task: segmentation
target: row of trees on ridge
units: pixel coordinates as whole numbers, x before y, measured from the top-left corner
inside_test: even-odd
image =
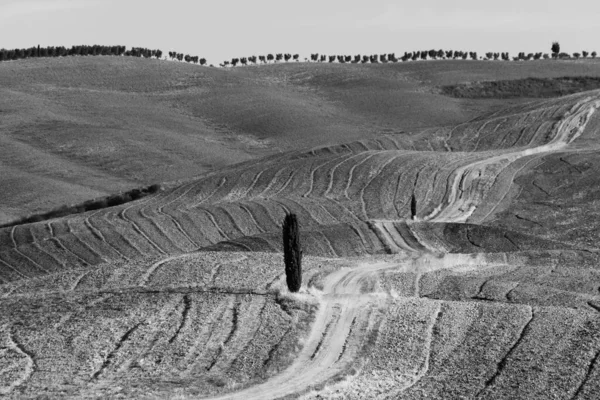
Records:
[[[255,55],[247,57],[238,58],[234,58],[230,61],[225,61],[219,65],[223,67],[231,65],[235,66],[238,64],[246,65],[251,64],[265,63],[272,62],[280,62],[282,61],[289,62],[290,60],[299,61],[299,54],[281,53],[277,53],[275,54],[261,55],[257,57]]]
[[[333,63],[386,63],[390,62],[445,59],[461,60],[487,60],[522,61],[555,58],[563,59],[572,57],[577,59],[581,57],[585,58],[591,55],[592,58],[596,58],[597,54],[595,51],[590,54],[588,51],[576,52],[571,55],[560,51],[560,43],[554,42],[551,48],[551,54],[539,52],[537,53],[527,53],[521,52],[516,56],[512,58],[508,52],[486,52],[484,57],[480,57],[477,52],[469,52],[465,51],[434,49],[409,52],[405,52],[401,57],[397,57],[395,53],[376,54],[368,55],[329,55],[314,53],[310,55],[310,62]],[[240,63],[243,65],[285,61],[292,59],[298,62],[299,54],[294,55],[278,53],[258,56],[240,58],[235,58],[230,61],[226,61],[219,65],[223,67],[230,66],[235,66]]]
[[[128,51],[125,46],[116,45],[114,46],[90,45],[79,45],[68,48],[61,46],[40,47],[39,44],[37,47],[10,49],[0,49],[0,61],[6,61],[30,58],[49,57],[84,56],[96,56],[100,55],[109,56],[126,56],[161,59],[163,53],[161,50],[138,47],[133,47]]]

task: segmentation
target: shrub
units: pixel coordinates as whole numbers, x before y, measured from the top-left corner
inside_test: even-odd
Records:
[[[286,278],[287,285],[290,292],[298,292],[301,286],[302,276],[301,262],[302,254],[300,243],[299,227],[296,214],[291,213],[286,215],[283,224],[283,238],[284,258]]]
[[[44,213],[32,215],[6,224],[0,225],[1,228],[43,221],[51,219],[63,217],[69,215],[102,209],[123,204],[140,199],[148,195],[156,193],[162,190],[161,184],[154,184],[144,188],[138,188],[119,194],[111,195],[100,199],[88,200],[82,203],[76,205],[62,206]]]
[[[596,50],[595,52],[594,50],[591,54],[592,58],[596,58],[597,54]]]

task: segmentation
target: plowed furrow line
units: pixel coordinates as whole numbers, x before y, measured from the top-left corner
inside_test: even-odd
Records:
[[[203,228],[209,222],[200,221],[195,209],[183,210],[171,209],[169,215],[177,225],[179,225],[187,237],[189,237],[195,247],[200,248],[214,243],[214,240],[210,239],[208,233]]]
[[[164,210],[166,209],[168,210],[170,205],[176,203],[185,196],[195,187],[195,182],[190,184],[182,186],[173,191],[173,195],[179,190],[185,188],[182,194],[181,194],[172,200],[164,203],[160,205],[157,209],[158,214],[163,216],[174,224],[176,228],[194,247],[198,248],[201,246],[195,242],[183,228],[179,221],[166,211]]]
[[[332,257],[339,257],[339,255],[335,249],[334,248],[332,243],[324,232],[319,232],[319,234],[322,238],[323,236],[323,243],[325,243],[330,251]]]
[[[482,130],[487,127],[490,123],[491,121],[490,120],[486,120],[486,121],[482,123],[476,131],[474,135],[468,136],[466,138],[465,142],[461,145],[462,150],[467,152],[472,150],[468,149],[466,145],[471,144],[477,139],[477,143],[479,142],[481,135]]]
[[[484,204],[478,208],[486,207],[491,209],[484,216],[480,217],[481,213],[474,213],[472,218],[467,219],[468,222],[480,224],[487,220],[504,201],[510,192],[510,187],[519,173],[526,168],[528,168],[530,164],[542,157],[542,155],[535,155],[525,162],[518,169],[510,171],[507,167],[500,173],[498,181],[500,181],[499,185],[494,185],[489,191],[489,197],[494,198],[494,192],[503,193],[499,201],[495,201],[491,206]],[[507,184],[502,185],[503,181]]]
[[[198,326],[205,327],[201,331],[194,335],[193,345],[189,348],[187,353],[184,358],[182,363],[185,369],[184,375],[189,375],[193,372],[195,364],[202,359],[202,357],[209,348],[210,343],[215,341],[214,338],[219,329],[223,324],[223,320],[228,310],[233,308],[236,300],[236,296],[229,296],[229,301],[222,300],[214,310],[210,312],[207,320]],[[205,366],[200,370],[205,371]]]
[[[265,311],[267,307],[267,303],[266,299],[262,299],[262,305],[258,314],[254,311],[249,311],[247,315],[258,316],[251,318],[249,322],[251,326],[244,329],[245,334],[240,343],[235,347],[236,349],[241,348],[234,357],[230,357],[231,360],[224,365],[221,366],[221,370],[225,371],[231,368],[237,362],[239,358],[245,356],[249,349],[255,342],[264,325]]]
[[[100,229],[96,228],[91,221],[94,216],[101,211],[97,211],[87,216],[84,221],[86,226],[95,237],[98,238],[101,243],[109,247],[111,251],[113,251],[121,258],[126,261],[130,261],[130,258],[126,256],[108,241],[106,239],[102,233]]]
[[[394,244],[401,249],[406,252],[411,253],[417,252],[417,249],[412,247],[405,241],[404,237],[400,234],[396,228],[395,224],[389,222],[385,222],[380,225],[385,229],[388,234],[387,237],[391,238]]]
[[[309,190],[303,194],[303,197],[309,197],[313,192],[318,179],[317,172],[323,169],[327,171],[332,170],[329,168],[325,168],[330,164],[334,163],[334,167],[342,163],[355,155],[349,154],[343,154],[332,159],[329,159],[325,162],[316,167],[311,173],[310,176]],[[317,193],[316,197],[323,197],[323,193]],[[343,159],[342,162],[338,160]]]
[[[281,188],[276,192],[269,197],[276,197],[281,195],[281,194],[288,186],[294,178],[296,174],[296,170],[292,170],[290,173],[290,174],[285,182]]]
[[[190,202],[187,204],[180,202],[180,206],[187,206],[186,209],[191,208],[195,208],[205,203],[210,199],[214,197],[217,192],[228,182],[227,177],[222,177],[218,185],[206,196],[199,200],[193,201],[191,200],[197,196],[191,196]],[[202,190],[204,186],[200,183],[206,183],[203,181],[198,183],[197,187]],[[179,209],[179,205],[177,208]]]
[[[101,374],[110,366],[114,359],[118,354],[122,346],[128,341],[130,337],[144,322],[140,322],[125,332],[121,337],[112,351],[108,354],[100,368],[95,371],[92,375],[91,380],[98,380]]]
[[[199,208],[198,210],[204,212],[202,213],[206,214],[210,221],[212,223],[219,235],[221,235],[224,240],[231,240],[231,239],[221,228],[214,217],[207,209],[203,208]]]
[[[348,178],[346,182],[346,184],[343,191],[343,195],[346,199],[350,200],[349,193],[348,194],[349,189],[353,182],[354,176],[354,171],[363,164],[370,160],[370,159],[376,155],[377,154],[368,154],[364,159],[354,165],[353,166],[349,171]],[[363,210],[364,212],[364,207]]]
[[[14,249],[18,254],[24,258],[30,263],[45,274],[49,273],[49,271],[21,252],[18,247],[15,238],[14,233],[17,226],[13,226],[10,232],[10,235]]]
[[[315,199],[307,198],[303,202],[308,204],[304,205],[298,201],[293,198],[285,198],[286,201],[297,205],[299,210],[300,209],[306,210],[307,213],[311,215],[311,218],[321,225],[335,224],[339,222],[338,218],[331,214],[322,204],[322,202]]]
[[[66,254],[70,256],[76,260],[76,262],[70,262],[67,260],[65,260],[67,264],[76,265],[87,266],[91,265],[88,262],[80,257],[75,253],[64,245],[61,240],[57,237],[54,237],[49,240],[53,242],[57,245],[57,247],[60,249]]]
[[[522,342],[525,336],[529,333],[530,325],[534,319],[535,313],[533,307],[528,307],[530,312],[530,316],[525,324],[519,333],[519,337],[518,338],[508,351],[497,364],[496,370],[492,376],[485,381],[485,386],[477,393],[476,397],[480,398],[482,394],[489,389],[494,386],[498,378],[506,367],[508,360]]]
[[[269,208],[268,200],[259,200],[255,199],[249,202],[249,203],[257,206],[265,212],[259,214],[260,218],[259,218],[263,223],[267,223],[267,228],[264,230],[268,232],[274,229],[279,229],[281,222],[276,220],[274,216],[270,212]],[[263,218],[263,216],[267,218]]]
[[[287,169],[287,167],[283,167],[278,169],[264,189],[261,192],[254,196],[254,198],[261,198],[270,197],[270,194],[268,197],[267,195],[276,184],[278,180],[278,179]]]
[[[206,367],[206,371],[210,372],[213,367],[214,367],[221,356],[223,352],[225,347],[228,345],[235,335],[238,329],[239,317],[240,300],[236,294],[236,302],[233,307],[232,312],[232,316],[231,327],[225,339],[221,344],[218,349],[217,354],[213,358],[209,365]]]
[[[180,223],[170,215],[165,213],[160,213],[156,210],[140,209],[139,213],[142,217],[144,221],[148,221],[142,225],[150,224],[149,228],[144,228],[148,234],[155,232],[156,234],[151,236],[156,239],[163,238],[162,242],[162,247],[167,253],[180,252],[185,252],[190,251],[199,247],[183,229]],[[149,212],[154,215],[148,215]]]
[[[248,187],[245,192],[241,197],[241,199],[244,199],[251,198],[250,192],[254,189],[257,183],[265,172],[265,170],[261,170],[258,174],[256,174],[250,185]]]
[[[331,335],[332,326],[336,326],[341,316],[341,309],[338,305],[336,308],[335,304],[332,308],[333,312],[330,319],[322,333],[321,339],[318,342],[316,347],[310,357],[311,360],[314,360],[319,354],[323,345],[326,341]]]
[[[214,206],[216,209],[222,212],[225,216],[227,220],[231,221],[234,230],[235,236],[249,236],[257,233],[258,232],[251,229],[244,229],[250,225],[242,221],[242,223],[238,222],[231,211],[229,211],[225,205]],[[223,219],[219,217],[219,221],[223,221]]]
[[[255,225],[259,233],[266,233],[267,231],[260,225],[251,211],[246,205],[240,203],[238,206],[243,210],[245,211],[251,221],[253,225]]]
[[[278,220],[282,221],[284,216],[291,213],[291,211],[283,201],[272,198],[270,201],[277,204],[284,212],[284,214],[279,217]]]
[[[437,306],[436,310],[433,314],[428,328],[424,351],[425,357],[416,375],[414,380],[407,386],[400,389],[396,395],[405,391],[416,385],[422,378],[426,376],[429,371],[431,358],[431,351],[433,339],[434,334],[436,325],[438,324],[441,312],[442,303],[440,302]]]
[[[29,227],[29,223],[24,225],[18,225],[13,227],[14,242],[18,243],[20,247],[21,246],[32,243],[34,242],[34,238],[32,233]]]
[[[330,199],[324,199],[319,202],[320,206],[324,208],[334,219],[341,223],[346,222],[350,223],[353,222],[364,222],[364,220],[358,217],[357,213],[351,210],[345,203]]]
[[[161,266],[167,263],[180,257],[181,256],[171,256],[153,263],[142,276],[138,282],[138,286],[142,287],[146,287],[148,283],[152,277]]]
[[[474,152],[490,150],[488,149],[479,150],[480,145],[482,140],[491,136],[494,137],[498,137],[498,133],[497,133],[500,127],[503,126],[506,121],[507,120],[503,120],[497,124],[494,129],[483,135],[479,137],[472,151]]]
[[[360,253],[371,254],[374,248],[373,243],[369,243],[366,238],[360,227],[354,226],[356,225],[352,223],[348,223],[350,228],[356,235],[359,238],[363,248],[363,252]]]
[[[428,252],[427,248],[421,243],[420,243],[418,239],[412,231],[410,227],[406,222],[402,221],[403,222],[395,222],[394,226],[404,241],[408,246],[410,248],[417,252],[424,253]]]
[[[138,233],[142,237],[150,244],[150,246],[157,250],[159,254],[165,255],[166,253],[161,247],[147,236],[142,230],[139,225],[127,216],[126,212],[133,207],[133,205],[123,209],[118,213],[118,217],[120,218],[128,224],[129,224],[133,227],[134,231]]]
[[[0,258],[0,262],[0,266],[3,270],[4,273],[6,268],[6,276],[10,277],[15,275],[15,279],[11,279],[8,281],[11,281],[21,279],[26,279],[30,277],[24,274],[14,267]],[[1,257],[2,252],[0,252],[0,257]]]
[[[397,213],[394,203],[394,196],[397,189],[397,185],[401,178],[402,173],[409,168],[411,158],[405,155],[396,157],[367,184],[374,188],[373,190],[366,188],[361,194],[367,204],[367,208],[372,218],[396,219],[401,218]],[[405,191],[408,188],[404,187]]]
[[[192,307],[192,303],[191,298],[188,294],[184,295],[182,300],[183,304],[183,309],[181,317],[180,323],[176,331],[173,335],[168,341],[169,344],[173,343],[177,338],[179,334],[185,325],[188,319],[188,315],[191,307]]]
[[[364,155],[363,153],[359,153],[351,156],[338,163],[329,169],[329,179],[327,187],[325,191],[321,197],[330,198],[329,194],[334,186],[335,179],[335,175],[338,168],[347,162],[350,163],[354,159],[359,157],[363,157]],[[368,159],[365,158],[358,163],[364,162]],[[339,179],[338,182],[342,183],[342,179]],[[343,170],[342,172],[341,174],[343,174]]]
[[[14,390],[28,381],[36,370],[36,363],[33,354],[26,350],[20,342],[16,338],[13,332],[11,332],[12,328],[7,328],[7,347],[24,358],[25,358],[25,365],[22,367],[23,373],[7,385],[0,386],[0,395],[8,395]]]
[[[88,276],[91,271],[90,269],[79,276],[73,283],[71,287],[70,291],[76,291],[79,286],[84,279]]]
[[[454,160],[450,160],[435,171],[433,179],[428,182],[426,195],[422,199],[427,201],[425,204],[437,205],[431,213],[434,214],[442,209],[455,188],[453,184],[458,180],[457,188],[461,194],[464,192],[464,180],[468,174],[473,172],[466,168],[473,163],[479,162],[482,158],[481,153],[472,153],[465,155],[462,159]],[[441,189],[436,192],[436,188],[443,188]],[[440,185],[438,181],[444,182]],[[458,174],[462,174],[459,179]],[[433,192],[432,196],[428,195]]]
[[[553,131],[551,122],[546,121],[542,121],[536,128],[529,141],[525,144],[522,146],[532,147],[536,144],[536,140],[537,141],[542,144],[544,144],[543,140],[543,136],[541,139],[540,137],[542,135],[546,136],[544,135],[548,132],[549,132]]]
[[[47,270],[52,271],[61,271],[66,267],[65,263],[60,261],[55,255],[47,251],[38,243],[34,243],[30,246],[34,249],[31,253],[33,258],[34,256],[40,265],[44,265]],[[22,250],[25,251],[25,249]]]
[[[165,214],[160,214],[154,209],[150,209],[146,207],[141,207],[138,211],[138,213],[142,218],[137,222],[149,237],[156,238],[153,240],[158,246],[157,239],[162,238],[160,247],[165,253],[180,252],[188,250],[189,246],[180,247],[179,243],[183,240],[188,240],[184,232],[180,237],[180,233],[177,229],[173,230],[169,223],[172,219]],[[155,215],[149,216],[147,212],[155,213]],[[167,229],[171,227],[171,231]]]
[[[195,238],[202,246],[202,247],[214,244],[224,240],[224,234],[220,233],[208,216],[203,210],[203,208],[196,208],[198,209],[190,210],[187,212],[183,212],[179,218],[180,222],[185,226],[186,231],[193,232]]]
[[[377,193],[375,197],[380,198],[380,186],[378,186],[372,192],[368,190],[370,185],[383,174],[383,172],[388,166],[401,157],[402,156],[395,156],[390,158],[386,161],[378,166],[375,172],[370,173],[370,175],[366,182],[360,190],[358,196],[362,201],[361,203],[363,207],[363,214],[367,216],[368,219],[368,209],[371,213],[373,209],[380,209],[380,207],[367,207],[367,202],[365,198],[365,192],[374,194]]]
[[[393,202],[398,218],[407,218],[411,216],[410,207],[410,203],[412,196],[416,196],[416,185],[418,181],[420,173],[428,166],[425,163],[421,168],[417,169],[416,168],[421,159],[417,159],[414,166],[411,164],[407,166],[406,170],[411,172],[416,170],[414,179],[410,186],[407,181],[406,185],[401,183],[404,178],[408,179],[410,177],[409,173],[399,173]],[[401,189],[404,189],[404,197],[405,199],[402,203],[398,200],[398,196]],[[406,211],[400,211],[406,207]],[[402,206],[398,207],[400,203]]]
[[[68,218],[66,221],[66,225],[69,233],[79,245],[74,247],[78,249],[84,254],[81,254],[81,258],[85,259],[90,265],[94,265],[106,261],[99,252],[95,250],[83,240],[80,238],[79,233],[73,230],[70,224],[70,220]]]

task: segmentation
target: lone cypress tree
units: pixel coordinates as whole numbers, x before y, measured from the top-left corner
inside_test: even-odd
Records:
[[[301,286],[302,274],[301,263],[302,253],[300,243],[300,239],[298,223],[296,215],[292,213],[286,215],[283,224],[283,237],[284,257],[286,277],[287,286],[291,292],[298,292]]]

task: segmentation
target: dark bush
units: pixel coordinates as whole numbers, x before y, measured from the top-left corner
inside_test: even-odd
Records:
[[[154,184],[144,188],[138,188],[119,194],[112,195],[99,199],[88,200],[80,204],[67,206],[65,205],[47,212],[33,215],[6,224],[0,225],[1,228],[42,221],[74,214],[97,210],[127,203],[161,191],[163,187],[159,184]]]

